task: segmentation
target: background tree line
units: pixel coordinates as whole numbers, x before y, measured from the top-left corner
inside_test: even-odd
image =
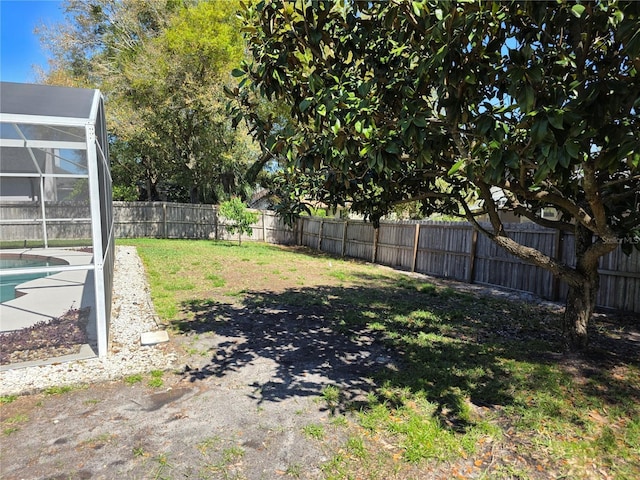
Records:
[[[198,203],[219,203],[233,196],[248,198],[256,182],[247,180],[247,169],[257,158],[260,151],[244,128],[232,128],[222,87],[233,81],[229,73],[244,57],[245,49],[237,13],[240,3],[235,0],[204,1],[190,0],[67,0],[64,5],[65,23],[39,29],[41,40],[51,51],[49,70],[41,76],[44,83],[95,88],[99,88],[105,96],[108,126],[111,137],[111,153],[114,198],[121,200],[165,200]]]

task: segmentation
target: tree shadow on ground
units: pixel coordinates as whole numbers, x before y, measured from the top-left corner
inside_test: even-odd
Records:
[[[386,390],[385,402],[402,404],[403,392],[420,393],[435,405],[445,424],[456,430],[465,429],[469,400],[476,407],[502,407],[514,402],[514,390],[523,379],[514,379],[508,360],[531,362],[533,368],[526,382],[545,388],[545,384],[556,380],[549,376],[548,365],[564,362],[558,351],[561,345],[558,319],[540,307],[518,302],[511,303],[445,289],[417,288],[415,283],[395,279],[363,277],[349,286],[328,286],[288,289],[282,292],[249,291],[239,303],[193,300],[182,305],[189,320],[175,323],[185,335],[215,332],[210,361],[198,368],[184,371],[191,381],[240,375],[250,364],[262,372],[242,379],[255,387],[255,398],[261,402],[278,402],[289,398],[321,395],[326,385],[335,385],[341,390],[341,409],[358,409],[366,405],[368,392]],[[614,402],[640,401],[640,391],[606,370],[623,359],[610,352],[598,361],[587,358],[580,362],[583,367],[596,369],[598,386],[586,381],[582,386],[586,394],[601,395]]]
[[[193,315],[193,320],[179,323],[179,329],[185,333],[199,334],[215,331],[211,360],[204,365],[187,373],[191,381],[203,380],[210,377],[222,377],[241,373],[247,367],[262,362],[263,372],[254,378],[246,378],[255,389],[258,400],[275,402],[294,397],[318,396],[327,385],[337,385],[346,395],[345,402],[361,402],[373,385],[371,375],[380,369],[392,368],[393,360],[390,353],[375,333],[364,328],[350,336],[336,331],[326,317],[325,307],[318,305],[303,306],[285,302],[304,293],[278,294],[251,292],[243,306],[206,301],[193,301],[183,306]],[[286,300],[281,305],[278,300]]]

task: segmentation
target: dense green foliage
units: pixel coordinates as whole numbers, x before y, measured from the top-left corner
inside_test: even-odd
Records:
[[[265,1],[244,11],[254,61],[234,73],[244,78],[242,96],[251,90],[286,103],[295,122],[282,129],[268,119],[252,117],[259,134],[272,149],[293,161],[298,168],[323,170],[331,197],[353,202],[354,208],[368,214],[374,221],[398,201],[444,191],[443,201],[464,200],[463,192],[494,186],[501,186],[512,209],[535,217],[541,206],[553,206],[606,237],[606,226],[623,236],[637,226],[637,218],[627,217],[633,194],[621,199],[614,194],[629,193],[637,185],[640,154],[637,149],[638,56],[640,52],[638,5],[600,2],[586,9],[564,5],[478,2],[356,2],[350,4]],[[596,186],[606,195],[602,202],[611,223],[580,214],[585,191],[563,192],[563,185],[579,185],[591,166],[597,170]],[[572,175],[578,168],[582,176]]]
[[[436,0],[373,2],[290,2],[267,0],[248,5],[242,13],[253,58],[233,73],[242,80],[234,92],[258,140],[288,161],[296,171],[321,173],[323,198],[363,213],[375,223],[397,203],[421,199],[424,211],[456,215],[461,211],[478,229],[511,253],[550,270],[570,285],[566,324],[570,347],[585,348],[587,323],[593,309],[598,286],[597,259],[621,245],[628,252],[640,235],[640,2],[595,1],[578,4],[563,2],[457,2]],[[499,210],[509,210],[545,226],[576,234],[576,258],[562,261],[518,243],[506,235]],[[288,106],[290,121],[283,123],[253,108],[254,98],[261,96]],[[561,215],[553,222],[541,216],[542,208],[553,207]],[[491,225],[477,223],[476,216],[486,213]]]
[[[230,80],[229,72],[244,56],[244,45],[236,15],[239,2],[228,0],[205,2],[182,0],[161,1],[67,0],[66,5],[67,23],[43,32],[43,40],[51,47],[54,58],[46,81],[99,88],[105,93],[108,127],[112,137],[112,171],[118,199],[131,199],[131,187],[136,188],[139,197],[146,199],[216,203],[235,195],[247,196],[252,188],[245,180],[246,169],[257,157],[257,151],[246,131],[233,129],[227,116],[223,88]]]

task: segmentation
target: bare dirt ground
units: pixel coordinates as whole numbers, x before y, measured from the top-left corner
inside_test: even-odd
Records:
[[[390,352],[381,347],[369,332],[361,332],[356,341],[328,330],[321,318],[293,309],[264,308],[249,312],[229,306],[222,313],[219,306],[200,304],[193,307],[197,328],[173,337],[171,343],[160,348],[176,350],[180,355],[180,371],[164,373],[162,388],[153,388],[147,384],[153,378],[147,374],[141,382],[131,385],[124,381],[100,383],[58,394],[44,393],[22,396],[0,408],[0,419],[6,427],[1,437],[0,478],[5,479],[249,479],[324,478],[321,466],[331,458],[345,440],[346,430],[339,426],[322,395],[323,388],[334,384],[354,396],[346,401],[357,405],[370,387],[367,375],[379,368],[391,368],[394,361]],[[446,478],[451,468],[423,477],[417,472],[414,478]]]
[[[368,387],[365,374],[390,360],[387,352],[373,342],[373,337],[362,335],[357,342],[329,331],[318,317],[290,310],[266,309],[247,316],[246,311],[225,312],[233,320],[215,326],[215,335],[211,333],[210,322],[200,322],[202,330],[174,337],[171,345],[163,346],[181,351],[181,372],[164,373],[162,388],[152,388],[147,384],[151,377],[132,385],[123,381],[98,384],[61,394],[39,394],[21,397],[1,407],[3,425],[15,425],[15,431],[6,428],[1,440],[1,479],[234,478],[240,479],[317,478],[322,477],[320,467],[332,453],[326,451],[341,443],[340,431],[322,398],[322,389],[328,385],[337,385],[351,392],[365,393]],[[204,305],[197,314],[206,316],[212,313]]]

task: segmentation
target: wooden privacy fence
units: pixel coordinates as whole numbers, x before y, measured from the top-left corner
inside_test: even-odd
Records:
[[[113,202],[114,220],[115,233],[117,238],[142,238],[146,237],[165,238],[209,239],[222,240],[236,240],[238,235],[230,235],[226,230],[227,220],[218,216],[218,205],[185,204],[161,202]],[[296,243],[295,231],[285,225],[279,217],[272,211],[255,210],[259,213],[258,222],[252,226],[252,236],[242,234],[242,241],[251,240],[277,244],[291,244]]]
[[[382,223],[376,231],[371,224],[360,221],[304,217],[298,223],[299,243],[332,254],[357,258],[401,269],[465,282],[496,286],[533,293],[546,299],[557,301],[565,298],[568,288],[547,271],[532,265],[508,253],[465,222],[404,222]],[[636,249],[631,256],[625,256],[619,248],[601,259],[600,268],[601,285],[597,299],[598,306],[635,312],[640,312],[640,253]],[[575,252],[573,235],[541,227],[531,223],[506,225],[506,232],[518,242],[535,248],[556,259],[572,266]]]
[[[445,222],[383,222],[376,231],[372,224],[361,221],[310,217],[301,217],[294,229],[289,228],[272,211],[261,211],[252,236],[243,235],[242,240],[254,240],[277,244],[299,244],[335,255],[361,259],[397,268],[465,282],[503,287],[533,293],[549,300],[562,300],[566,295],[568,287],[545,270],[531,265],[501,249],[483,235],[477,233],[469,223]],[[225,219],[218,216],[217,206],[155,202],[113,202],[115,237],[120,238],[135,238],[142,237],[235,240],[225,229]],[[640,253],[636,249],[631,256],[625,256],[619,248],[601,259],[600,265],[601,285],[597,300],[599,306],[640,313]],[[543,228],[535,224],[507,224],[507,233],[517,241],[571,265],[574,254],[574,235]],[[18,241],[37,239],[40,234],[39,210],[29,205],[20,208],[0,204],[1,240]],[[50,205],[53,214],[71,221],[57,223],[54,237],[59,238],[78,238],[87,235],[87,225],[72,220],[85,214],[82,208],[72,211],[65,205]]]
[[[18,203],[0,203],[0,240],[8,242],[13,241],[38,240],[43,238],[43,211],[39,202],[22,202]],[[91,239],[91,217],[89,204],[70,204],[62,202],[45,202],[44,211],[47,221],[47,233],[52,238],[76,238]]]

